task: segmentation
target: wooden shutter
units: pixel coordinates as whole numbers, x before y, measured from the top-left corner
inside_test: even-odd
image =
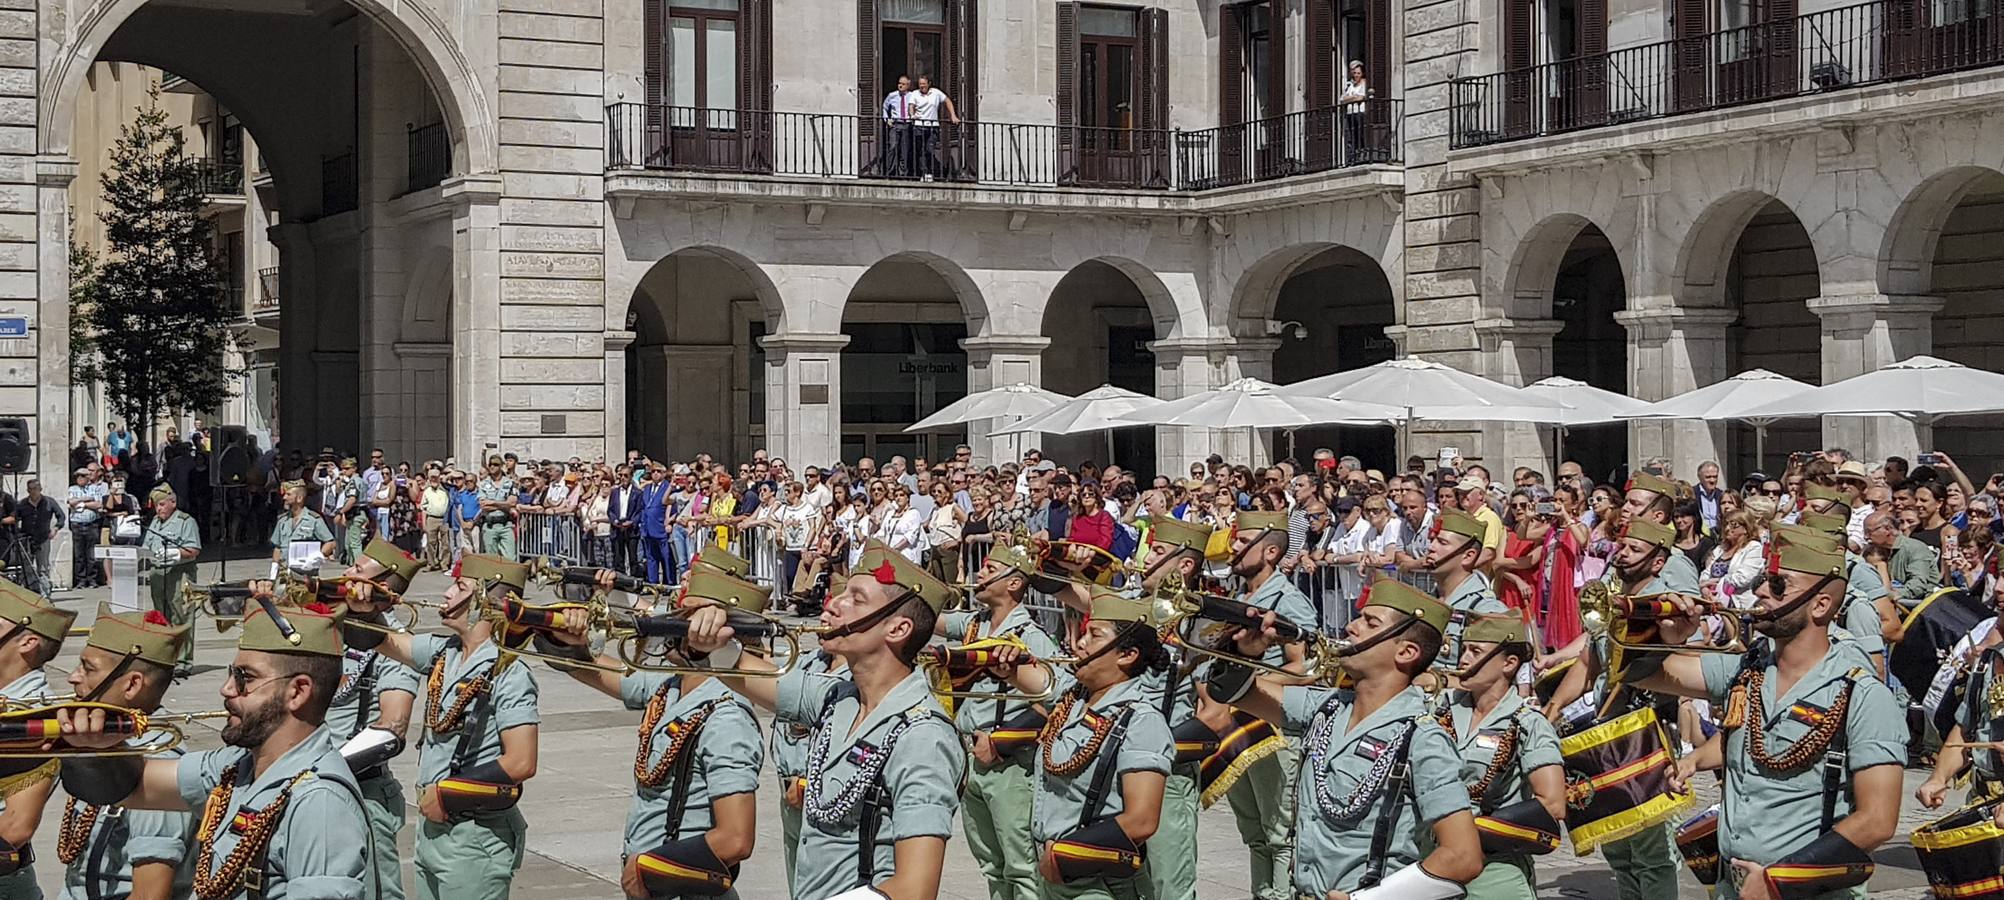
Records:
[[[1243,5],[1220,5],[1218,10],[1219,20],[1219,126],[1231,126],[1244,122],[1244,58]]]
[[[1334,106],[1338,96],[1337,83],[1338,76],[1335,58],[1335,0],[1306,0],[1305,16],[1304,63],[1302,70],[1307,80],[1304,95],[1304,106],[1312,111]]]
[[[1264,87],[1267,93],[1266,108],[1271,116],[1283,116],[1289,109],[1288,89],[1292,83],[1288,77],[1287,54],[1287,0],[1271,0],[1269,7],[1269,35],[1267,69],[1269,75],[1268,82]]]
[[[1698,109],[1707,105],[1710,51],[1707,38],[1710,0],[1675,0],[1673,27],[1676,41],[1675,56],[1675,105],[1678,110]]]
[[[961,117],[968,122],[978,121],[979,87],[979,0],[947,0],[947,42],[951,81],[946,87]]]
[[[858,112],[856,135],[858,144],[857,157],[862,175],[888,175],[888,160],[884,155],[884,142],[888,140],[884,124],[879,120],[880,106],[885,96],[879,80],[881,23],[876,0],[857,0],[857,90]]]
[[[1139,14],[1139,86],[1140,114],[1137,118],[1141,133],[1137,135],[1138,163],[1142,168],[1138,175],[1145,187],[1168,188],[1170,151],[1168,130],[1170,124],[1168,13],[1161,9],[1144,9]]]
[[[1580,54],[1570,67],[1570,79],[1577,87],[1577,93],[1569,99],[1574,124],[1580,126],[1604,123],[1607,100],[1607,45],[1608,23],[1607,0],[1578,0],[1577,39]]]
[[[666,57],[666,0],[643,0],[644,77],[644,95],[643,132],[639,135],[644,165],[666,165],[666,105],[669,94],[668,88],[669,66]]]
[[[1079,101],[1077,79],[1080,51],[1080,36],[1078,26],[1078,3],[1066,1],[1056,3],[1055,90],[1056,140],[1055,144],[1054,177],[1059,184],[1071,184],[1077,179],[1076,136],[1073,129],[1076,123],[1076,106]]]
[[[1366,6],[1366,73],[1367,83],[1377,97],[1392,97],[1390,87],[1393,83],[1391,73],[1393,65],[1392,38],[1395,22],[1391,0],[1369,0]],[[1506,6],[1514,0],[1505,0]]]
[[[739,110],[737,116],[739,127],[741,164],[746,172],[767,172],[771,170],[773,124],[771,111],[773,83],[772,74],[773,42],[772,0],[741,0],[737,36],[739,59]]]
[[[1768,0],[1765,4],[1766,21],[1762,31],[1761,47],[1766,50],[1768,69],[1763,99],[1786,96],[1795,93],[1799,81],[1798,60],[1798,0]]]
[[[1506,74],[1504,80],[1505,102],[1504,132],[1507,137],[1533,133],[1533,109],[1536,81],[1532,68],[1535,64],[1533,0],[1503,0],[1504,59],[1503,64]]]
[[[1885,34],[1883,40],[1884,69],[1887,75],[1896,77],[1916,73],[1922,70],[1920,62],[1923,37],[1922,23],[1926,20],[1926,0],[1890,0],[1882,6],[1885,18]]]

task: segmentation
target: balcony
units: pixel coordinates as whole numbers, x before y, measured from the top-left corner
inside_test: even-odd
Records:
[[[197,185],[204,195],[210,197],[240,197],[243,193],[244,172],[242,162],[238,160],[216,159],[198,159],[194,161]]]
[[[1451,147],[1469,148],[1952,72],[2004,62],[2004,12],[1986,3],[1973,8],[1927,0],[1877,0],[1766,23],[1455,81],[1451,86]],[[1947,22],[1944,10],[1976,13]]]
[[[421,127],[407,127],[407,192],[413,192],[436,186],[451,172],[451,142],[442,122]]]
[[[258,269],[258,292],[255,304],[251,311],[253,318],[261,319],[267,316],[276,316],[280,307],[279,267],[274,266]]]
[[[905,124],[852,115],[699,109],[618,103],[607,106],[607,171],[664,171],[912,183],[950,187],[1087,188],[1147,192],[1196,191],[1242,185],[1343,168],[1398,161],[1400,101],[1377,101],[1348,115],[1332,109],[1308,111],[1237,125],[1193,131],[982,122]]]

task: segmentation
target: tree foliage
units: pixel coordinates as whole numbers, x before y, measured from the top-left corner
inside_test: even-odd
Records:
[[[223,353],[233,344],[229,325],[240,313],[226,305],[221,273],[211,243],[211,226],[200,214],[204,198],[201,163],[185,155],[181,127],[169,124],[156,87],[112,147],[109,168],[101,175],[107,253],[89,293],[91,373],[104,387],[108,404],[124,421],[152,424],[163,412],[207,410],[221,406],[244,370],[225,366]]]
[[[88,385],[97,383],[102,378],[90,321],[91,305],[96,292],[99,263],[96,251],[89,245],[79,242],[73,233],[70,238],[68,264],[70,281],[69,308],[70,375],[72,384]]]

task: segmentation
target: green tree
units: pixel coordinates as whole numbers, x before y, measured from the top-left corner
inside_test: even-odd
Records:
[[[229,325],[240,312],[226,307],[221,276],[211,245],[211,226],[199,216],[204,196],[199,162],[186,156],[181,128],[169,125],[156,87],[112,148],[109,168],[101,176],[104,205],[100,218],[105,227],[108,249],[90,297],[90,335],[97,378],[104,386],[108,404],[122,420],[144,425],[151,444],[153,423],[162,412],[213,409],[225,402],[244,370],[225,366],[223,354],[233,341]]]

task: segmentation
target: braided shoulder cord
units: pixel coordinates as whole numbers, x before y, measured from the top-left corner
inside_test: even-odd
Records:
[[[1763,694],[1765,668],[1750,668],[1740,675],[1747,689],[1749,704],[1747,746],[1750,757],[1763,768],[1782,771],[1803,770],[1822,755],[1844,723],[1854,682],[1846,681],[1832,707],[1820,722],[1782,754],[1774,757],[1768,753],[1765,734],[1767,718]]]
[[[216,838],[226,824],[238,770],[237,765],[224,770],[219,782],[207,799],[197,836],[200,858],[194,877],[195,894],[202,900],[217,900],[232,896],[241,890],[243,872],[253,857],[262,852],[272,837],[289,801],[293,787],[312,774],[311,770],[301,772],[286,783],[277,797],[256,814],[253,822],[227,856],[220,868],[212,869]]]
[[[1515,763],[1521,734],[1521,722],[1513,716],[1509,727],[1500,737],[1490,762],[1483,775],[1474,783],[1467,787],[1471,802],[1480,806],[1487,791],[1501,774]],[[1454,727],[1451,707],[1438,714],[1436,720],[1447,733],[1451,741],[1459,745],[1460,739]]]
[[[648,788],[659,788],[666,783],[676,761],[689,743],[697,737],[708,718],[725,699],[715,700],[700,707],[685,720],[670,723],[668,730],[670,742],[660,760],[651,767],[646,764],[654,743],[654,731],[666,712],[668,690],[674,681],[665,681],[650,699],[638,729],[639,743],[634,764],[634,777],[639,784]]]
[[[1402,744],[1409,733],[1418,727],[1418,719],[1409,720],[1399,734],[1386,745],[1387,751],[1381,753],[1351,795],[1339,801],[1330,790],[1328,758],[1335,719],[1331,711],[1334,701],[1333,696],[1315,716],[1307,735],[1308,763],[1313,769],[1313,787],[1318,813],[1336,823],[1355,823],[1366,814],[1383,789],[1398,755],[1390,749]]]
[[[914,724],[914,719],[907,715],[892,728],[881,745],[865,753],[856,766],[857,771],[835,796],[824,801],[822,783],[834,730],[832,724],[825,721],[816,728],[809,754],[803,811],[807,818],[818,826],[831,829],[846,823],[863,797],[875,784],[888,760],[899,737]]]
[[[456,699],[450,709],[442,709],[441,701],[444,683],[445,653],[442,649],[434,658],[428,679],[427,691],[426,728],[435,735],[449,734],[458,730],[471,703],[489,689],[500,667],[501,658],[486,671],[470,681],[462,682],[455,686]]]
[[[59,861],[66,865],[73,863],[81,854],[86,845],[93,827],[103,808],[82,803],[82,811],[78,812],[79,802],[74,796],[67,799],[57,841]]]
[[[1043,765],[1047,773],[1058,777],[1069,778],[1081,772],[1096,759],[1101,747],[1117,721],[1117,717],[1103,717],[1098,725],[1089,725],[1092,734],[1071,757],[1061,763],[1053,759],[1052,751],[1056,738],[1067,726],[1071,711],[1084,694],[1083,686],[1076,686],[1073,690],[1067,692],[1056,708],[1052,710],[1039,734]]]

